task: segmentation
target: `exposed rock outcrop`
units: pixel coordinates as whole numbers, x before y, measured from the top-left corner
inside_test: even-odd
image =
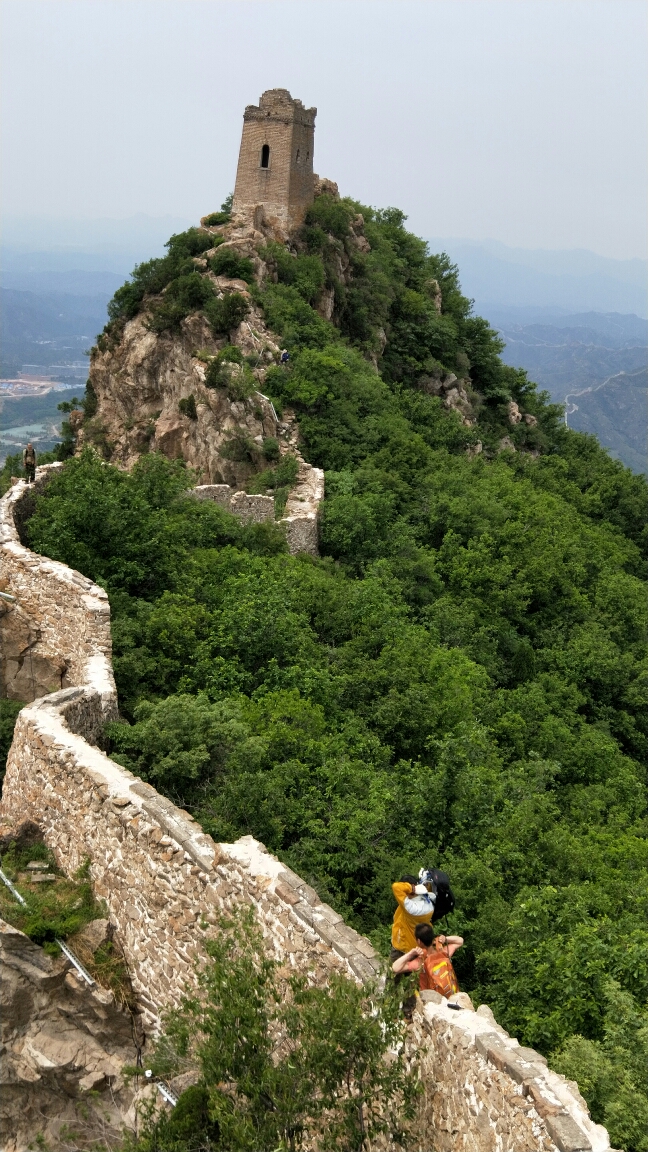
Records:
[[[107,444],[111,462],[130,470],[143,452],[159,450],[169,458],[180,458],[196,470],[199,483],[226,483],[239,488],[264,465],[261,455],[256,463],[242,452],[237,460],[226,446],[237,437],[253,443],[258,438],[278,436],[278,420],[271,404],[259,391],[242,400],[231,399],[225,389],[206,387],[206,364],[195,354],[216,355],[228,341],[215,339],[207,319],[197,313],[183,321],[180,335],[157,334],[147,329],[147,313],[141,313],[126,324],[118,345],[93,354],[90,379],[98,401],[96,416],[80,430],[79,445],[91,441]],[[258,309],[253,307],[231,338],[244,355],[253,354],[273,360],[279,350]],[[178,403],[194,394],[197,419],[181,413]],[[224,296],[238,290],[239,282],[219,279],[219,290]],[[254,372],[260,386],[266,374],[262,368]]]
[[[519,425],[522,421],[529,427],[536,427],[538,422],[536,417],[529,413],[523,413],[515,401],[510,400],[508,404],[508,415],[509,423],[514,426]]]
[[[86,1149],[100,1141],[117,1142],[124,1123],[132,1124],[133,1089],[125,1083],[122,1067],[135,1064],[141,1039],[136,1019],[117,1005],[111,992],[84,984],[65,957],[52,958],[21,932],[0,919],[0,1010],[3,1050],[0,1075],[0,1138],[4,1152],[21,1152],[42,1135],[48,1149]]]
[[[227,337],[216,338],[207,318],[198,311],[183,319],[179,333],[157,333],[150,328],[150,310],[145,309],[112,334],[101,338],[91,357],[90,383],[97,401],[95,414],[83,424],[76,423],[78,449],[87,443],[97,445],[114,464],[130,470],[143,453],[158,450],[171,459],[180,458],[195,470],[198,484],[197,496],[215,500],[247,519],[260,520],[273,518],[271,497],[246,495],[243,489],[252,476],[267,467],[262,445],[265,438],[278,439],[281,452],[292,451],[300,463],[297,484],[288,499],[284,520],[290,552],[305,550],[317,554],[317,509],[323,495],[323,473],[306,462],[300,452],[297,426],[292,412],[281,420],[263,390],[268,367],[279,360],[279,340],[267,327],[262,311],[254,302],[246,282],[213,274],[207,261],[217,247],[194,259],[195,268],[209,281],[220,299],[236,294],[246,299],[248,314]],[[230,249],[239,259],[251,260],[258,285],[277,276],[272,262],[263,258],[267,241],[276,238],[276,227],[267,223],[262,205],[234,217],[228,225],[201,228],[218,242],[218,251]],[[235,346],[248,365],[228,364],[227,371],[235,386],[239,377],[248,381],[237,400],[235,387],[209,387],[208,365],[228,343]],[[369,246],[361,231],[365,223],[360,216],[354,222],[354,244]],[[323,292],[320,311],[330,318],[334,304],[334,294]],[[343,251],[340,256],[340,275],[345,275],[348,258]],[[251,375],[257,388],[249,394]],[[31,640],[26,636],[22,649],[27,650]],[[52,687],[64,686],[62,675]],[[161,296],[151,299],[151,306],[160,302]]]
[[[463,425],[470,427],[474,426],[476,422],[469,395],[467,390],[470,385],[469,379],[458,379],[454,373],[450,373],[443,377],[436,375],[423,378],[419,383],[419,387],[430,394],[441,397],[445,406],[450,409],[457,412]]]

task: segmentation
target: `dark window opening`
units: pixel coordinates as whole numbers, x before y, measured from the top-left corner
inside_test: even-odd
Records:
[[[267,143],[262,146],[261,157],[261,162],[260,166],[263,168],[269,168],[270,147]]]
[[[309,151],[307,151],[306,155],[306,159],[308,160],[310,155]]]
[[[300,154],[300,150],[298,147],[296,155],[296,162],[300,161],[299,160]]]

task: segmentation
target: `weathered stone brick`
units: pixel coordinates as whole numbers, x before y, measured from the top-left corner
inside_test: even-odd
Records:
[[[545,1121],[548,1133],[560,1152],[591,1152],[592,1146],[591,1142],[572,1116],[565,1112],[554,1116],[548,1116]]]

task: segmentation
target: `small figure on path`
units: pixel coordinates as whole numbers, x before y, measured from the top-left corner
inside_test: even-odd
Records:
[[[36,459],[36,452],[30,441],[23,451],[23,464],[25,472],[25,478],[28,484],[35,482]]]

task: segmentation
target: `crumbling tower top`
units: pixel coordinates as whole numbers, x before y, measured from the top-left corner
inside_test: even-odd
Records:
[[[294,100],[286,89],[272,89],[263,93],[257,106],[246,106],[234,195],[233,208],[234,213],[262,204],[269,222],[275,221],[284,229],[290,231],[301,224],[314,196],[313,160],[315,108],[306,109],[300,100]]]

